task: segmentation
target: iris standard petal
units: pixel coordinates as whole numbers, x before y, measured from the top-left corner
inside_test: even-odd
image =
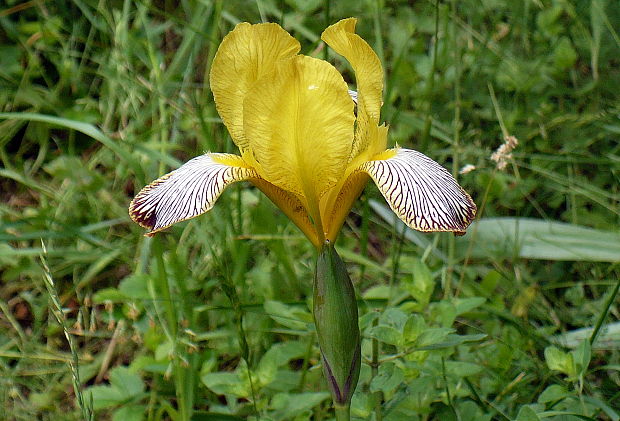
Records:
[[[347,86],[340,74],[332,65],[324,61],[305,56],[297,56],[286,61],[281,61],[274,72],[260,80],[249,93],[244,104],[244,126],[250,149],[262,169],[261,174],[266,180],[282,189],[295,193],[303,199],[316,225],[320,218],[318,212],[318,199],[340,180],[345,170],[352,144],[354,121],[353,102],[348,93]]]
[[[368,125],[373,124],[377,125],[380,120],[380,109],[382,104],[383,72],[380,60],[370,46],[360,37],[354,31],[358,19],[352,18],[344,19],[329,27],[323,32],[321,39],[339,54],[345,57],[349,62],[355,73],[357,89],[357,121],[356,136],[351,155],[353,159],[359,152],[368,148],[369,136],[367,135]]]
[[[209,153],[192,159],[176,170],[161,177],[145,187],[138,193],[131,203],[129,209],[130,217],[141,226],[150,230],[146,235],[150,236],[178,222],[193,218],[210,210],[224,189],[231,183],[258,177],[256,171],[246,166],[243,160],[236,155],[226,154]]]
[[[474,219],[476,211],[476,205],[469,196],[446,169],[436,162],[419,152],[407,149],[393,149],[383,153],[375,160],[369,161],[361,166],[360,170],[369,174],[376,184],[391,208],[403,222],[413,229],[421,231],[450,231],[462,233]]]
[[[240,23],[223,39],[213,60],[210,76],[210,86],[214,96],[216,107],[234,142],[242,150],[246,149],[248,144],[243,127],[243,102],[248,91],[258,79],[273,71],[279,60],[292,57],[300,51],[300,44],[277,24],[269,23],[251,25],[247,23]]]

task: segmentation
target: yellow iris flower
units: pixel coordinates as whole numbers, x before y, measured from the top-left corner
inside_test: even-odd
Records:
[[[318,249],[327,240],[334,241],[350,209],[370,178],[374,181],[394,212],[411,228],[422,231],[446,231],[463,232],[475,217],[476,206],[470,197],[442,166],[419,152],[402,148],[386,149],[388,126],[379,124],[383,85],[383,69],[377,56],[368,44],[355,33],[356,18],[342,20],[326,29],[320,38],[347,59],[355,73],[357,91],[351,91],[337,69],[326,61],[299,54],[300,44],[277,24],[239,24],[223,40],[213,60],[210,83],[217,109],[241,155],[210,153],[197,157],[142,189],[131,203],[129,211],[132,219],[153,234],[181,221],[195,217],[210,210],[223,190],[233,182],[247,180],[268,196],[301,230]]]

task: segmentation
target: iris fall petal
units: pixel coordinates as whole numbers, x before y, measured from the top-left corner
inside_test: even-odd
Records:
[[[378,160],[369,161],[361,166],[361,170],[369,174],[376,184],[391,208],[403,222],[413,229],[426,232],[433,231],[445,231],[464,232],[475,216],[476,206],[469,195],[461,188],[449,172],[438,163],[417,151],[406,149],[396,149],[382,153]]]
[[[231,183],[258,177],[256,171],[251,168],[246,167],[242,159],[236,155],[209,153],[192,159],[176,170],[161,177],[142,189],[130,204],[129,213],[132,219],[141,226],[150,230],[147,235],[152,235],[178,222],[193,218],[206,212],[211,209],[222,192]]]

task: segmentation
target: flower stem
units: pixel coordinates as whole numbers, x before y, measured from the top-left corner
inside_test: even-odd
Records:
[[[335,404],[335,409],[336,421],[350,421],[350,406],[348,405],[339,405]]]

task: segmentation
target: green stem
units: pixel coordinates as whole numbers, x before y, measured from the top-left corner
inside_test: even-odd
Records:
[[[339,405],[335,405],[335,409],[336,421],[350,421],[350,406],[348,405],[341,406]]]
[[[615,300],[617,296],[620,289],[620,275],[613,290],[606,301],[604,310],[599,317],[596,324],[591,336],[589,340],[591,346],[593,345],[607,316],[610,310],[611,305]]]
[[[378,376],[379,360],[379,342],[376,338],[372,338],[372,351],[371,374],[372,380]],[[375,417],[376,421],[382,421],[382,408],[383,394],[381,390],[379,390],[373,394],[375,402]],[[378,318],[373,321],[373,327],[378,326]]]
[[[439,0],[436,0],[435,7],[435,41],[433,47],[433,54],[431,67],[427,87],[426,94],[428,101],[426,118],[425,119],[425,123],[421,139],[420,150],[424,150],[428,149],[432,120],[431,115],[433,102],[432,98],[434,87],[434,81],[437,64],[436,62],[438,50],[438,44],[439,8]]]

